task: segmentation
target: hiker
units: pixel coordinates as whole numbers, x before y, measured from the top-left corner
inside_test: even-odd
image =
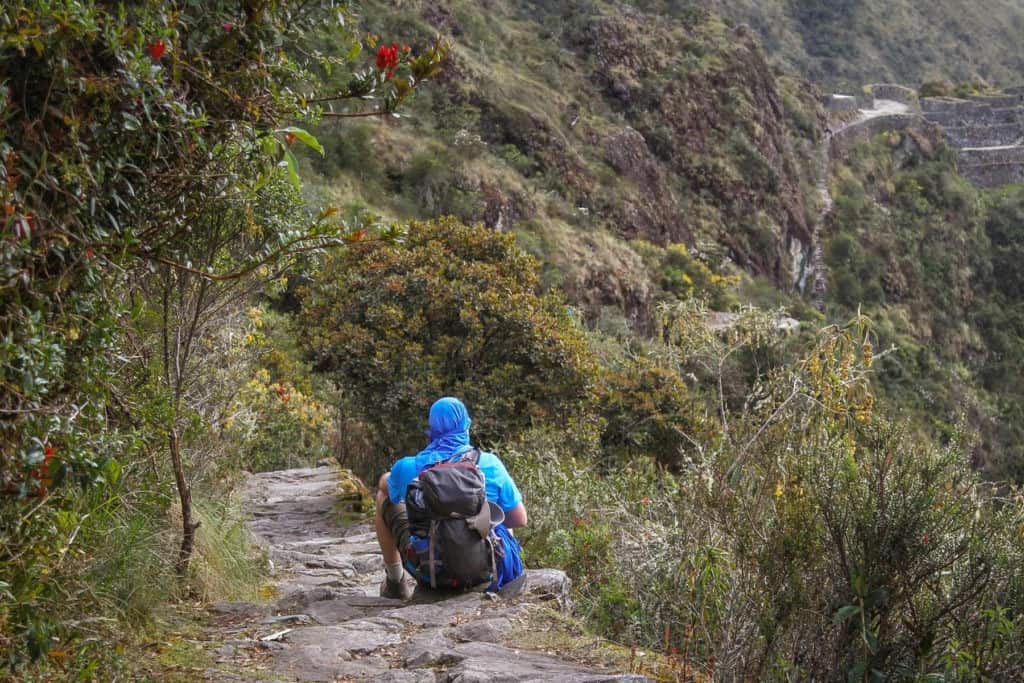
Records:
[[[424,587],[466,589],[486,585],[487,591],[496,591],[520,578],[523,571],[519,546],[510,529],[526,526],[528,520],[521,494],[499,457],[472,447],[469,434],[471,420],[464,404],[458,398],[444,397],[435,402],[429,412],[429,445],[416,455],[401,458],[379,479],[375,524],[387,574],[379,590],[382,597],[406,599],[411,598],[413,587],[403,578],[406,570]]]

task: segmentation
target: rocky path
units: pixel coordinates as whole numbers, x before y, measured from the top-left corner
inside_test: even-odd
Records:
[[[606,673],[590,669],[554,653],[515,649],[509,636],[524,628],[540,605],[571,609],[566,576],[555,570],[530,570],[524,590],[517,596],[502,598],[473,593],[440,596],[418,595],[409,603],[377,597],[383,568],[371,524],[364,521],[346,526],[339,521],[346,494],[343,471],[329,467],[263,473],[251,477],[244,492],[253,517],[250,527],[274,563],[277,601],[271,604],[221,603],[211,607],[219,646],[215,651],[217,666],[206,671],[206,680],[237,683],[252,681],[345,681],[364,680],[425,683],[503,681],[636,682],[649,680],[639,675]]]

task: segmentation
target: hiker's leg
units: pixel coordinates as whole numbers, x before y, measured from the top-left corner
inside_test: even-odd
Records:
[[[379,480],[376,502],[375,526],[378,540],[385,565],[385,577],[380,587],[380,595],[385,598],[407,600],[412,597],[413,587],[406,581],[402,561],[402,552],[408,544],[410,539],[408,520],[404,503],[396,504],[390,501],[387,488],[389,474],[385,473]]]
[[[385,563],[392,564],[401,561],[401,556],[392,526],[400,526],[398,516],[404,517],[404,508],[400,511],[394,508],[400,507],[390,502],[387,487],[389,473],[385,473],[380,477],[376,499],[375,528],[382,555]],[[402,540],[407,542],[407,538]]]

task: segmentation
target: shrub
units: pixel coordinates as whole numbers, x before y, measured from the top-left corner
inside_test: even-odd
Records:
[[[602,372],[598,403],[601,415],[605,423],[602,431],[601,444],[606,456],[616,456],[626,462],[635,455],[651,456],[666,466],[677,467],[683,460],[684,451],[694,446],[694,436],[702,436],[703,420],[699,417],[700,408],[690,396],[683,378],[675,369],[662,367],[646,355],[620,360]]]
[[[844,329],[828,328],[793,361],[780,357],[760,368],[743,403],[723,402],[722,434],[702,437],[684,469],[674,474],[640,458],[610,468],[566,450],[554,433],[535,433],[504,448],[507,463],[531,503],[531,525],[522,535],[529,563],[559,562],[574,578],[580,610],[593,625],[626,643],[676,650],[691,670],[713,671],[725,680],[910,680],[923,675],[950,680],[1006,679],[1022,664],[1022,584],[1015,568],[1023,557],[1018,533],[1024,514],[1020,499],[999,499],[970,469],[966,443],[955,430],[948,446],[939,446],[876,413],[866,374],[876,359],[864,319]],[[697,354],[714,368],[760,338],[739,325],[729,341],[710,343],[697,318],[676,318],[687,328],[665,336],[684,360]]]
[[[394,243],[374,242],[353,245],[348,252],[328,259],[317,279],[303,291],[298,338],[318,371],[328,373],[352,399],[347,407],[373,425],[389,450],[408,451],[422,445],[427,408],[441,395],[456,395],[465,400],[474,419],[474,433],[484,441],[500,438],[536,422],[572,422],[586,419],[595,366],[573,313],[557,295],[538,293],[537,262],[515,246],[513,237],[443,219],[431,223],[412,223],[402,239]]]
[[[945,80],[931,80],[922,83],[918,91],[919,97],[947,97],[953,94],[954,87],[951,83]]]

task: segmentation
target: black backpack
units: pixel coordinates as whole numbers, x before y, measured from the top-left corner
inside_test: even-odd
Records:
[[[485,478],[478,466],[480,451],[473,449],[454,461],[444,461],[424,469],[409,485],[406,495],[406,506],[411,533],[427,541],[425,552],[411,548],[407,555],[407,563],[413,565],[417,579],[433,588],[468,588],[496,580],[497,555],[503,554],[503,545],[491,530],[491,514],[485,491]]]

